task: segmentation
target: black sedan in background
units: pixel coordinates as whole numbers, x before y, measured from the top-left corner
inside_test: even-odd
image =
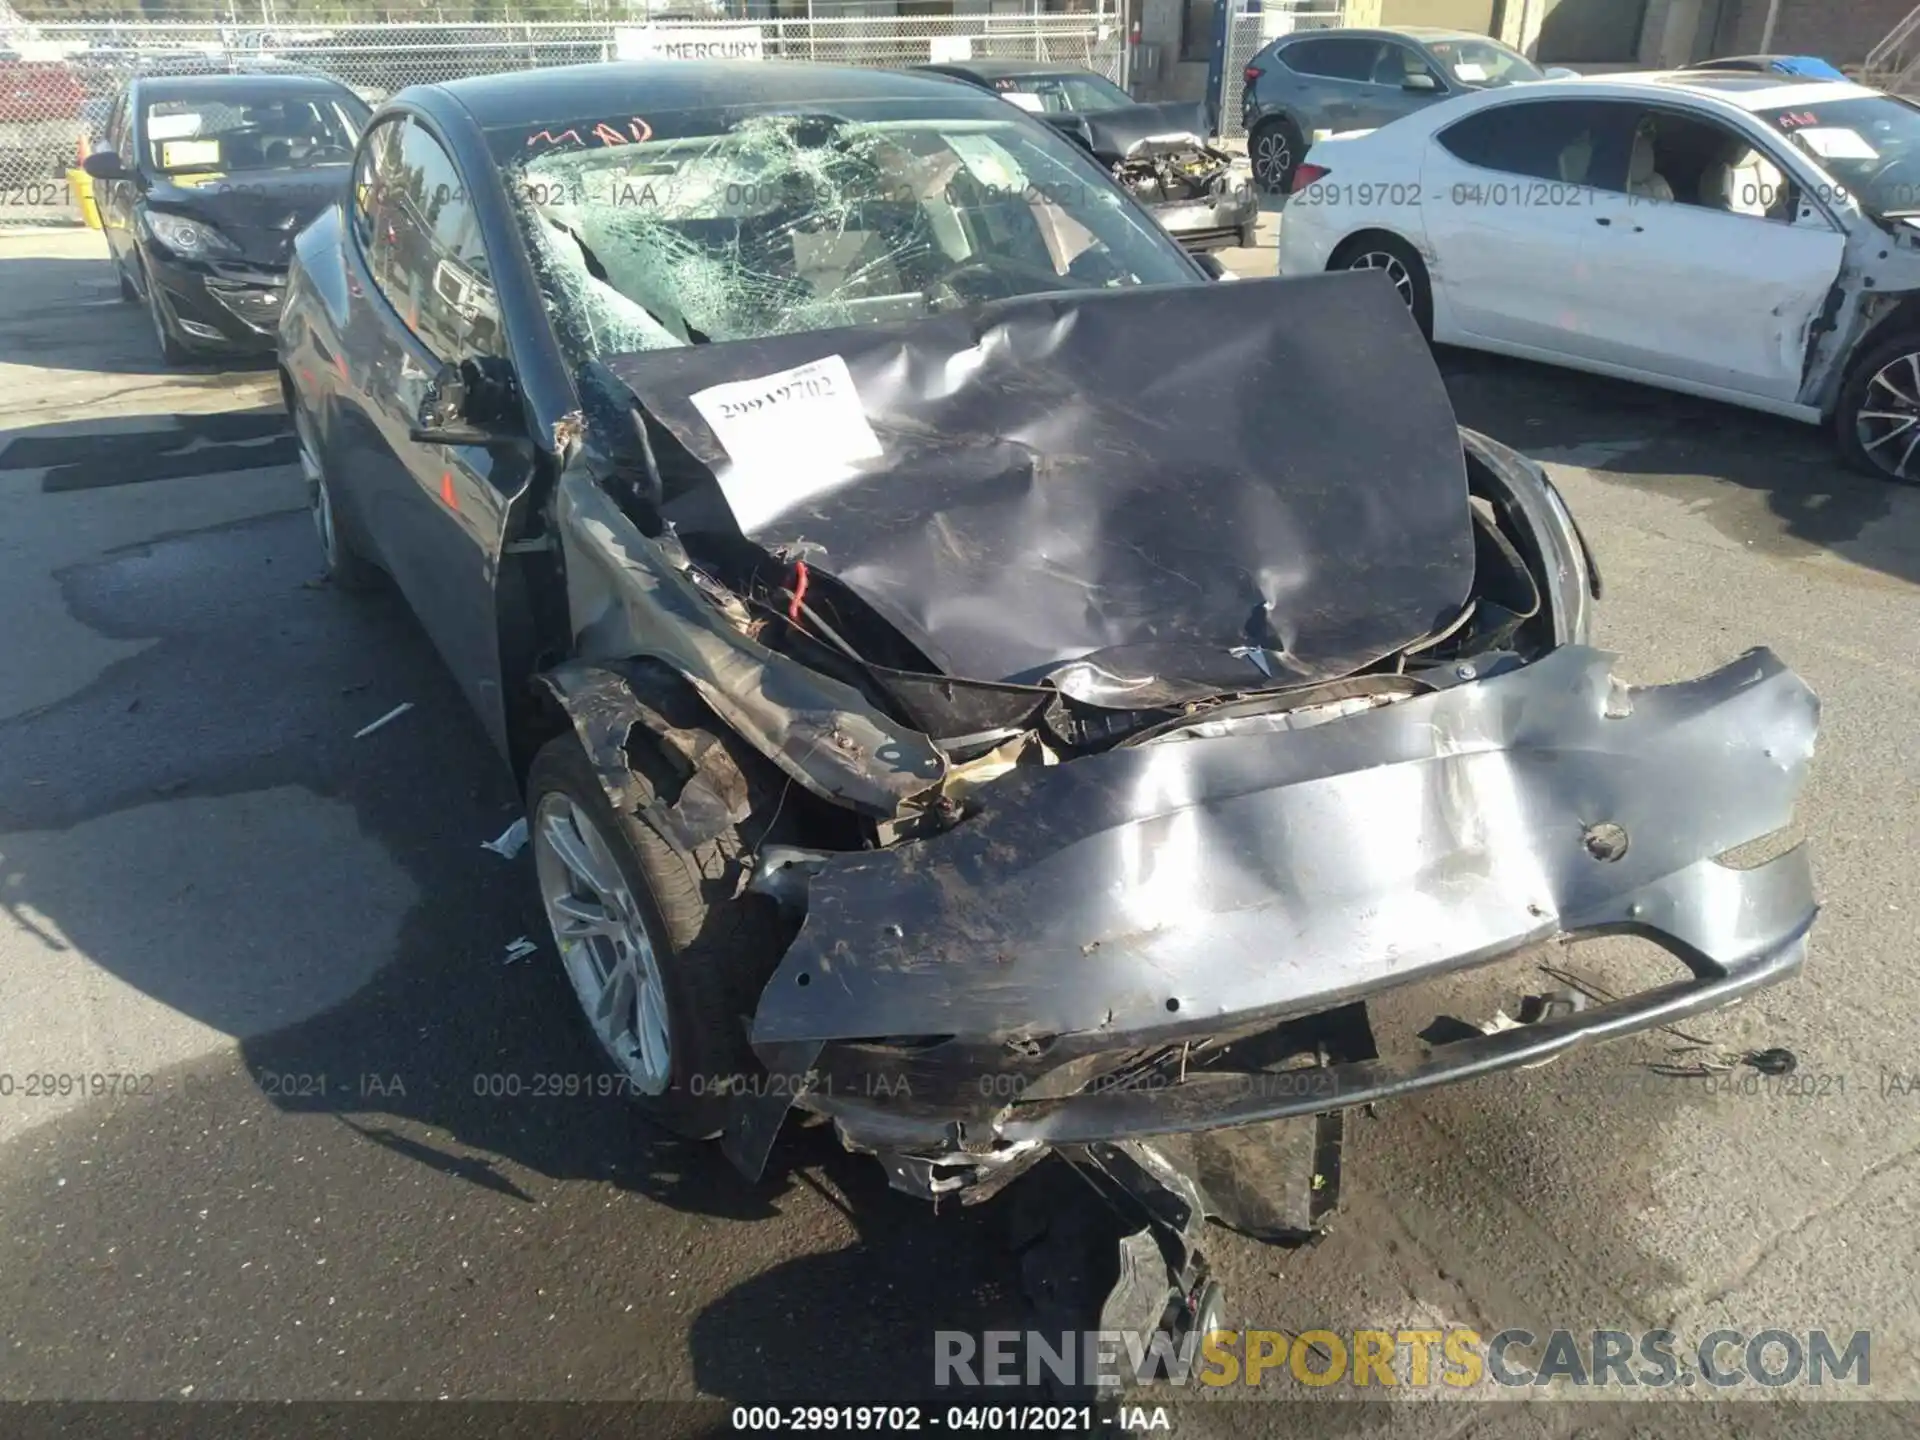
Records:
[[[1205,143],[1205,108],[1196,102],[1138,103],[1107,78],[1082,68],[1023,61],[981,61],[920,64],[912,69],[949,77],[987,91],[1046,122],[1087,148],[1187,249],[1203,252],[1233,246],[1253,246],[1259,218],[1259,198],[1251,181],[1232,172],[1233,157]]]
[[[1220,1309],[1201,1249],[1206,1215],[1272,1240],[1306,1239],[1336,1201],[1343,1112],[1709,1010],[1794,973],[1815,911],[1803,852],[1735,871],[1712,858],[1785,826],[1814,741],[1812,695],[1764,650],[1690,683],[1636,691],[1585,643],[1596,582],[1573,521],[1538,465],[1458,427],[1428,347],[1384,276],[1340,273],[1220,284],[1071,142],[978,89],[927,76],[764,62],[651,61],[494,75],[407,89],[371,118],[348,195],[301,232],[280,325],[280,369],[329,573],[344,590],[387,574],[404,594],[522,786],[537,887],[560,968],[611,1068],[604,1085],[758,1177],[790,1108],[814,1112],[915,1196],[983,1200],[1055,1152],[1126,1216],[1126,1282],[1101,1312],[1116,1329],[1211,1328]],[[1691,978],[1419,1049],[1412,1034],[1372,1038],[1368,997],[1571,934],[1629,929],[1675,954]]]
[[[313,216],[345,193],[355,147],[371,111],[350,89],[322,75],[295,73],[135,77],[106,116],[100,146],[86,161],[123,299],[147,305],[163,358],[170,364],[218,354],[271,353],[294,236]]]

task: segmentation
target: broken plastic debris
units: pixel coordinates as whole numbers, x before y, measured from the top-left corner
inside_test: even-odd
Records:
[[[523,849],[528,839],[528,826],[525,817],[518,819],[493,841],[483,842],[482,848],[493,852],[505,859],[512,859]]]
[[[506,949],[503,963],[511,964],[536,952],[539,947],[524,935],[510,942]]]
[[[414,708],[413,702],[404,702],[354,734],[353,739],[365,738]]]

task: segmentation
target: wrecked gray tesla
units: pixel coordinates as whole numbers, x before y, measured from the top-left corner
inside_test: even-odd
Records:
[[[1212,1314],[1198,1227],[1209,1215],[1276,1240],[1310,1234],[1336,1198],[1342,1113],[1354,1106],[1522,1064],[1731,1003],[1797,969],[1816,910],[1802,850],[1744,869],[1716,858],[1786,826],[1815,741],[1815,699],[1764,649],[1686,684],[1633,689],[1586,640],[1598,575],[1567,509],[1538,466],[1457,424],[1433,361],[1389,283],[1361,273],[1217,284],[1117,188],[1053,186],[1085,169],[1069,142],[956,85],[881,72],[669,62],[489,77],[404,92],[367,129],[351,198],[303,234],[281,331],[281,366],[330,572],[345,586],[391,573],[524,782],[538,883],[565,968],[621,1081],[655,1117],[722,1145],[753,1176],[794,1107],[824,1117],[914,1194],[982,1199],[1053,1152],[1141,1222],[1132,1294],[1168,1325]],[[1366,1023],[1370,998],[1555,938],[1609,932],[1646,936],[1683,962],[1687,978],[1591,1007],[1550,1004],[1524,1022],[1382,1056]]]

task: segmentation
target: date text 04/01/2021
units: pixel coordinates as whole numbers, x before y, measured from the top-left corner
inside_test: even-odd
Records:
[[[1165,1406],[1133,1405],[1100,1411],[1091,1406],[1032,1405],[956,1405],[943,1408],[914,1405],[874,1406],[852,1405],[750,1406],[733,1406],[731,1421],[735,1433],[897,1433],[1016,1434],[1171,1433],[1170,1416]]]

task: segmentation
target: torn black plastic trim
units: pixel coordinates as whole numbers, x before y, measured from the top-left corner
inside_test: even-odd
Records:
[[[1592,630],[1592,602],[1601,597],[1601,579],[1589,544],[1559,492],[1538,463],[1476,431],[1461,427],[1459,434],[1467,457],[1469,491],[1492,503],[1509,538],[1533,568],[1552,616],[1552,636],[1554,645],[1587,644]]]

